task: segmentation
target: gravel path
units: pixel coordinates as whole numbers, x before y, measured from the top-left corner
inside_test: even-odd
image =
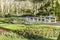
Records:
[[[48,25],[52,25],[60,27],[60,22],[56,23],[44,23],[42,24]]]

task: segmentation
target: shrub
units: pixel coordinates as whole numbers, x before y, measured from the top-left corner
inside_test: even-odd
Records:
[[[33,27],[35,28],[29,27],[26,28],[22,30],[18,30],[15,32],[19,35],[23,35],[24,37],[31,38],[38,38],[42,37],[51,38],[57,38],[59,33],[59,30],[51,28],[37,28]]]

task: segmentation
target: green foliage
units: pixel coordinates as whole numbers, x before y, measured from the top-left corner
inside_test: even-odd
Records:
[[[0,22],[5,23],[25,23],[22,21],[25,21],[25,19],[18,17],[19,18],[15,17],[8,17],[6,18],[0,18]]]
[[[20,35],[24,35],[22,36],[29,38],[34,38],[34,39],[42,37],[50,38],[54,38],[58,37],[59,31],[60,30],[49,28],[45,28],[33,27],[27,27],[26,29],[20,30],[16,32]]]
[[[29,0],[27,1],[27,0],[21,0],[21,1],[20,0],[17,0],[17,1],[21,2],[22,1],[24,2],[24,5],[21,4],[22,7],[21,8],[19,7],[20,4],[17,5],[17,4],[13,4],[14,6],[11,5],[8,8],[6,4],[5,7],[3,8],[4,10],[3,10],[3,13],[2,10],[0,8],[1,14],[0,17],[2,16],[2,17],[12,17],[12,16],[18,16],[20,13],[28,13],[28,14],[33,14],[38,16],[40,16],[40,15],[46,15],[47,14],[48,15],[49,14],[49,15],[51,14],[51,15],[54,15],[57,16],[58,18],[57,20],[60,20],[60,5],[59,2],[57,0]],[[10,10],[9,13],[7,12],[8,11],[7,9],[9,9]],[[6,13],[8,14],[6,15]],[[12,14],[15,14],[15,15]],[[31,4],[29,5],[29,4]],[[42,5],[40,6],[40,5]],[[16,1],[16,0],[15,0]],[[55,2],[56,1],[56,2]],[[26,3],[25,3],[26,2]],[[17,6],[17,7],[16,7]],[[17,8],[18,8],[18,9]],[[17,15],[18,14],[18,15]]]
[[[45,0],[33,0],[31,1],[35,3],[40,2]]]
[[[59,32],[60,29],[56,27],[48,26],[47,25],[45,26],[41,24],[42,25],[30,25],[32,26],[28,25],[16,24],[0,24],[1,27],[5,26],[3,27],[5,28],[9,28],[7,29],[16,30],[14,32],[10,32],[12,31],[5,33],[3,33],[3,37],[1,38],[5,37],[3,38],[7,37],[12,39],[17,38],[16,40],[20,39],[21,38],[22,39],[27,38],[29,40],[30,39],[31,40],[35,39],[34,40],[38,39],[36,40],[41,40],[39,39],[44,40],[50,40],[55,39],[56,40],[58,36]],[[5,35],[5,36],[4,37],[4,35]],[[6,37],[6,35],[7,35],[7,36]]]
[[[59,18],[56,20],[60,21],[60,5],[57,1],[56,4],[56,9],[55,7],[56,16]]]
[[[14,37],[10,38],[12,37],[7,37],[3,35],[0,35],[0,40],[29,40],[26,38],[19,38],[15,37],[14,39]]]
[[[59,35],[57,40],[60,40],[60,33]]]

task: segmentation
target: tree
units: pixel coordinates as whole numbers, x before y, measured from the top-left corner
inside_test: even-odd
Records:
[[[55,7],[56,16],[59,18],[56,20],[60,20],[60,5],[57,0],[56,5],[56,9]]]
[[[51,1],[50,0],[46,0],[45,3],[44,1],[42,5],[41,3],[41,7],[37,10],[40,11],[35,15],[46,15],[47,13],[47,15],[51,13],[50,8]]]

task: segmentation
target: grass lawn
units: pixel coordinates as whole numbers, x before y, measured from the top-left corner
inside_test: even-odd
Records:
[[[31,25],[19,24],[0,24],[0,27],[8,28],[9,29],[14,29],[12,30],[17,29],[23,29],[27,27],[35,27],[40,28],[38,27],[43,28],[54,28],[59,29],[59,27],[50,25],[43,25],[45,24],[37,25]]]
[[[8,28],[9,29],[14,29],[12,30],[17,29],[25,28],[25,25],[23,24],[0,24],[0,27]]]

